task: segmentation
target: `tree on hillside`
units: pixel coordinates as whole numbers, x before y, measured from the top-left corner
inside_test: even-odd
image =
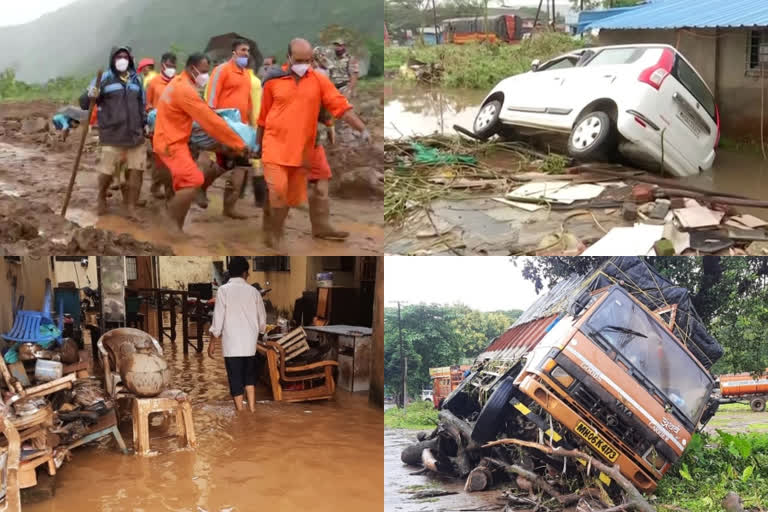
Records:
[[[728,257],[706,256],[702,257],[648,257],[647,261],[672,282],[689,290],[693,304],[709,331],[724,346],[725,354],[712,369],[714,373],[749,371],[756,372],[765,370],[768,365],[768,343],[764,342],[768,320],[768,258],[754,257],[734,258]],[[522,276],[534,284],[538,292],[544,283],[552,287],[558,280],[574,274],[586,275],[602,263],[606,258],[541,257],[526,259],[522,264]]]

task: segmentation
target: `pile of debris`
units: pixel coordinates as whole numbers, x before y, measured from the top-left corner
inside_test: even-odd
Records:
[[[388,143],[385,148],[388,166],[385,176],[385,219],[394,230],[388,238],[388,252],[419,254],[454,253],[565,255],[609,256],[614,255],[764,255],[768,254],[768,222],[753,215],[741,214],[736,208],[768,208],[768,202],[726,193],[718,194],[674,179],[658,177],[637,169],[605,163],[579,164],[557,153],[544,154],[521,142],[469,142],[458,139],[431,137]]]
[[[93,363],[89,351],[80,349],[72,338],[60,338],[49,343],[16,342],[4,351],[4,357],[0,357],[0,372],[2,376],[2,403],[5,414],[4,421],[17,431],[20,444],[20,460],[18,470],[18,486],[22,489],[37,486],[38,467],[44,467],[51,476],[69,459],[71,450],[89,441],[103,437],[116,422],[113,401],[108,398],[99,380],[92,376]],[[6,432],[6,439],[13,438]]]

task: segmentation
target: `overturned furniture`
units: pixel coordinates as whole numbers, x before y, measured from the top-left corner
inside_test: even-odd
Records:
[[[653,493],[660,479],[682,455],[694,432],[708,422],[718,407],[710,395],[715,382],[708,370],[724,352],[716,340],[707,332],[693,306],[689,292],[666,279],[641,258],[611,258],[589,275],[563,279],[526,310],[511,328],[492,341],[476,359],[469,374],[441,405],[439,427],[403,451],[401,459],[408,464],[422,464],[430,470],[466,478],[466,490],[481,490],[497,482],[517,478],[554,496],[569,491],[563,484],[558,492],[545,478],[561,472],[564,479],[582,479],[585,489],[594,484],[646,511],[641,493]]]
[[[296,330],[276,342],[269,342],[257,344],[257,352],[265,357],[270,387],[275,401],[295,402],[312,400],[329,399],[333,397],[336,389],[334,378],[334,369],[339,364],[335,361],[327,360],[301,365],[288,365],[287,363],[290,358],[283,345],[279,341],[290,337],[291,343],[296,344]],[[306,344],[305,338],[302,343]]]
[[[8,512],[21,512],[21,506],[19,476],[21,445],[22,441],[18,432],[8,417],[8,410],[6,406],[0,402],[0,432],[5,437],[6,443],[0,446],[0,456],[4,461],[1,465],[3,470],[4,482],[4,505],[2,510]]]
[[[170,381],[170,372],[164,359],[162,349],[156,339],[141,330],[130,328],[119,328],[107,332],[97,342],[104,369],[107,390],[115,399],[126,398],[132,400],[132,412],[134,451],[140,455],[150,455],[149,414],[159,413],[176,418],[176,435],[182,438],[189,448],[196,445],[191,406],[184,392],[167,388]]]

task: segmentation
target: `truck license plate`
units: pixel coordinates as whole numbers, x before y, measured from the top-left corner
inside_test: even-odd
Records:
[[[590,446],[597,451],[610,462],[615,462],[619,455],[619,452],[613,446],[608,443],[590,427],[583,422],[579,422],[575,428],[575,432],[589,443]]]

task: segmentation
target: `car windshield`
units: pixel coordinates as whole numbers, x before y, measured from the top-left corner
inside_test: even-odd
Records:
[[[662,326],[659,320],[647,312],[621,288],[610,291],[608,296],[582,328],[587,336],[606,341],[632,366],[693,422],[695,423],[711,392],[712,382],[709,376],[666,330]]]

